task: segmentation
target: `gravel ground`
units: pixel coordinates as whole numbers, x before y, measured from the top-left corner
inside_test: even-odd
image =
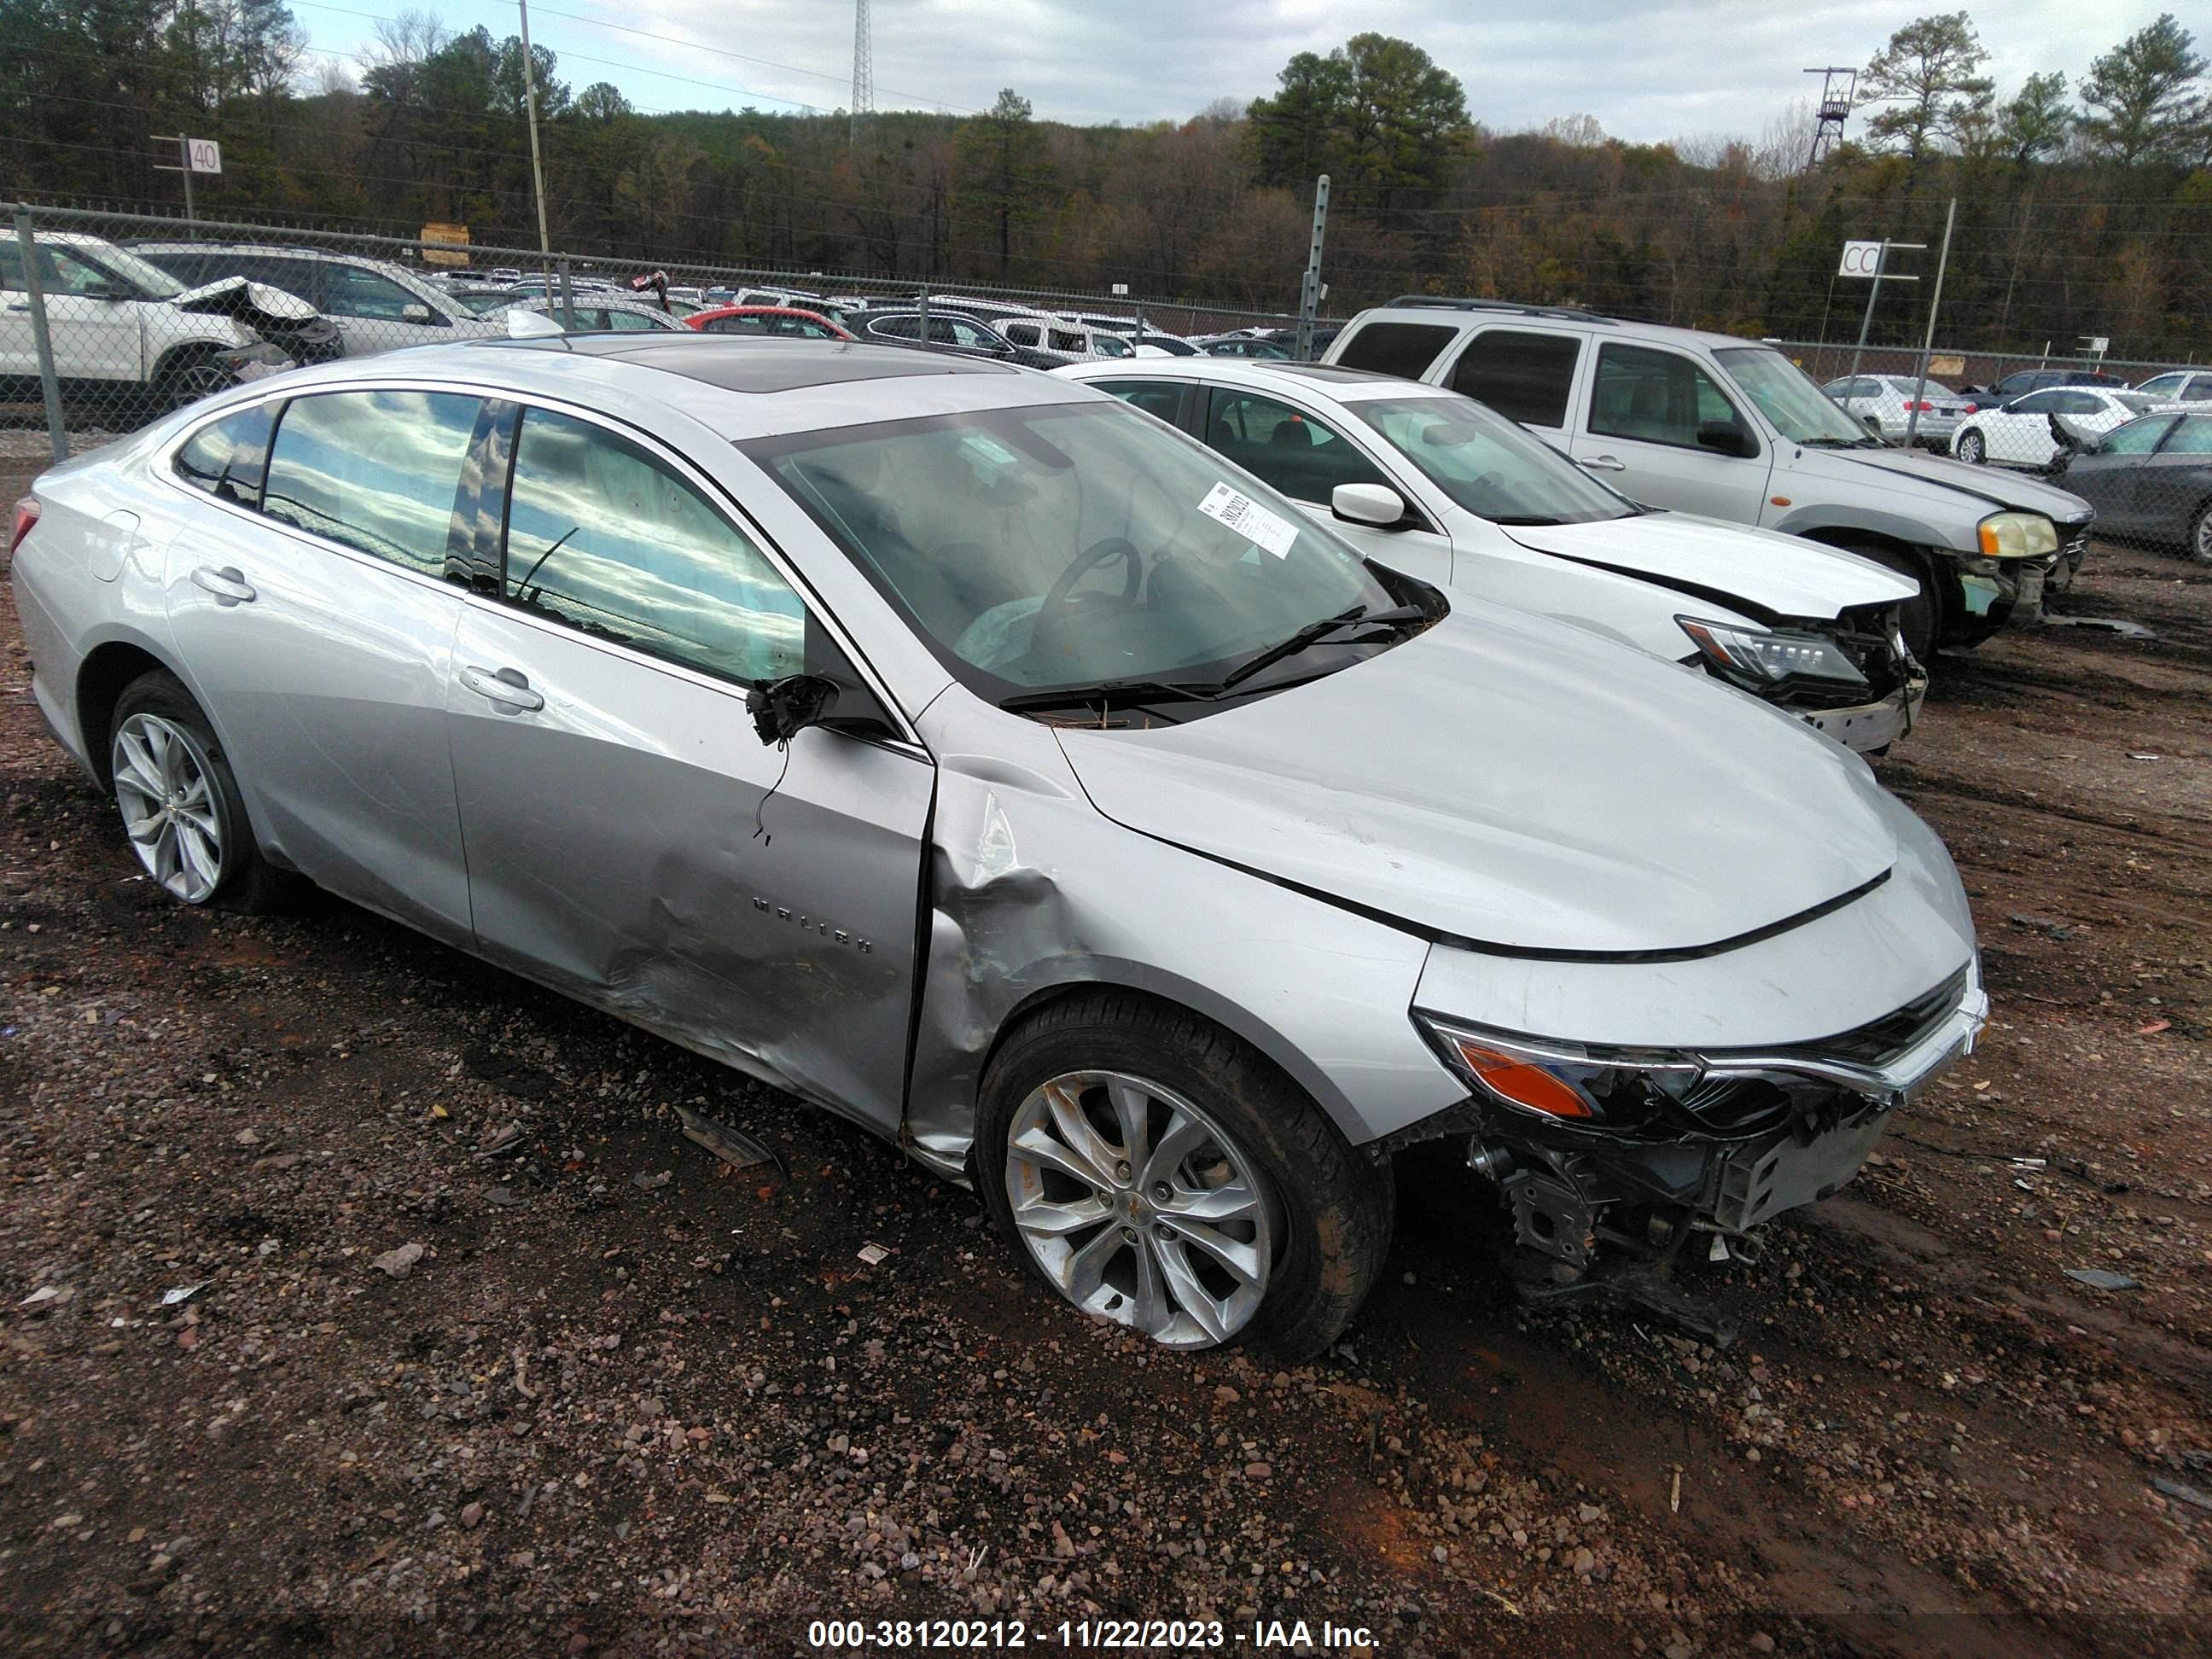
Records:
[[[2212,1645],[2212,1153],[2206,1042],[2212,1022],[2212,574],[2160,555],[2105,549],[2066,608],[2146,623],[2154,640],[2057,626],[1943,661],[1926,720],[1883,774],[1946,834],[1975,897],[1996,1016],[1983,1050],[1911,1109],[1844,1194],[1771,1227],[1762,1260],[1699,1270],[1747,1333],[1724,1352],[1628,1312],[1518,1310],[1452,1225],[1407,1217],[1382,1286],[1341,1346],[1305,1368],[1152,1353],[1031,1289],[972,1200],[836,1121],[340,903],[278,921],[186,913],[149,891],[100,800],[42,732],[11,611],[0,617],[0,1638],[11,1652],[799,1652],[817,1618],[1021,1620],[1035,1648],[1085,1617],[1220,1619],[1229,1650],[1319,1650],[1326,1620],[1375,1654],[2155,1653]],[[677,1133],[681,1103],[763,1137],[789,1178],[741,1176]],[[2092,1267],[2134,1281],[2100,1291],[2064,1276]]]

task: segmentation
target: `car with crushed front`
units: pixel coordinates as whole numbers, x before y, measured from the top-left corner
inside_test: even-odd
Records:
[[[854,343],[720,338],[685,332],[474,342],[302,369],[218,398],[42,475],[14,514],[11,568],[39,709],[116,809],[116,840],[179,902],[264,909],[307,881],[842,1115],[980,1197],[1035,1276],[1077,1308],[1175,1349],[1240,1342],[1310,1355],[1340,1334],[1377,1276],[1392,1231],[1396,1153],[1425,1147],[1457,1166],[1449,1202],[1507,1225],[1516,1274],[1550,1293],[1604,1285],[1746,1232],[1848,1182],[1899,1107],[1971,1045],[1987,1013],[1967,902],[1942,843],[1853,754],[1755,700],[1582,629],[1444,590],[1371,561],[1228,459],[1098,391],[999,364]]]

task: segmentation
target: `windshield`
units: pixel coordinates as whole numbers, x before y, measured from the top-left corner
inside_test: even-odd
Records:
[[[2112,400],[2125,411],[2133,415],[2140,416],[2149,412],[2157,406],[2158,399],[2136,393],[2112,393]]]
[[[1115,402],[980,411],[764,439],[743,446],[846,551],[962,683],[988,698],[1133,680],[1218,681],[1240,662],[1324,619],[1394,611],[1400,603],[1353,552],[1266,487],[1191,441]],[[1328,645],[1284,664],[1277,679],[1301,678],[1352,660]]]
[[[185,286],[167,272],[129,251],[115,246],[85,247],[76,250],[88,259],[101,265],[154,299],[168,299],[187,291]]]
[[[481,315],[514,303],[515,295],[509,290],[501,289],[479,292],[462,292],[450,296],[471,313]]]
[[[1469,398],[1455,395],[1352,402],[1346,405],[1462,507],[1492,521],[1526,524],[1586,523],[1631,516],[1637,508],[1521,427]]]
[[[1792,362],[1771,349],[1717,349],[1712,356],[1786,440],[1808,446],[1871,447],[1876,443],[1860,423],[1835,404]]]

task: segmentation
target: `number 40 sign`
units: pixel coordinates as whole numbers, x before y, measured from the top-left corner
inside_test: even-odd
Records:
[[[195,138],[185,140],[185,160],[188,169],[195,173],[218,174],[222,173],[221,150],[218,141]]]

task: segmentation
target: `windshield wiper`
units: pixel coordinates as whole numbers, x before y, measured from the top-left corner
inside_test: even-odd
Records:
[[[1079,705],[1156,702],[1160,700],[1209,701],[1223,688],[1200,683],[1178,683],[1146,679],[1119,679],[1018,693],[999,701],[998,707],[1011,713],[1042,711]]]
[[[1819,448],[1851,448],[1878,447],[1881,446],[1870,437],[1857,439],[1844,439],[1822,436],[1795,441],[1803,447]]]
[[[1497,526],[1511,527],[1522,526],[1552,526],[1559,525],[1564,521],[1556,516],[1528,515],[1516,515],[1493,518],[1490,521]]]
[[[1355,626],[1384,625],[1428,619],[1429,611],[1416,605],[1400,605],[1370,614],[1363,604],[1335,616],[1310,623],[1288,638],[1247,659],[1224,677],[1219,690],[1227,690],[1267,667],[1304,650],[1340,629]]]

